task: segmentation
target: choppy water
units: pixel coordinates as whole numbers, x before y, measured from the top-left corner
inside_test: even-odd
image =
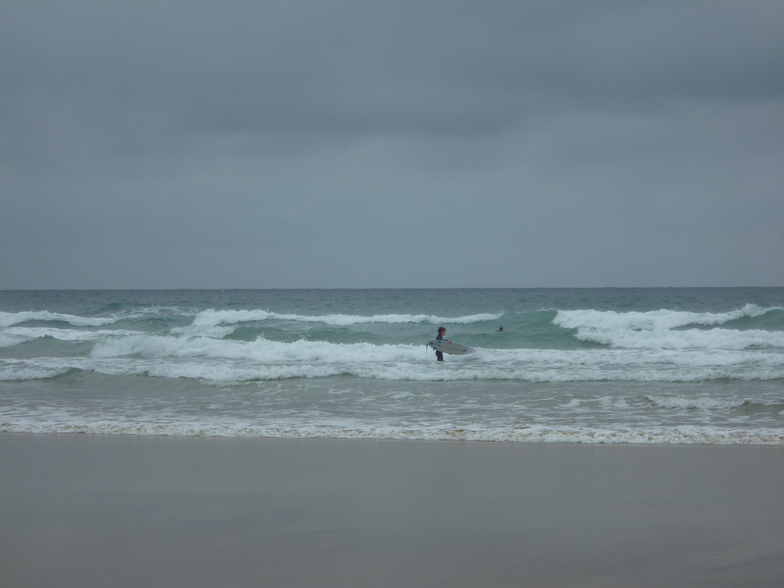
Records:
[[[0,431],[239,436],[396,438],[560,442],[712,443],[784,444],[784,288],[716,288],[708,289],[601,289],[146,291],[0,291]],[[478,352],[437,363],[425,344],[443,324],[448,338],[476,348]]]

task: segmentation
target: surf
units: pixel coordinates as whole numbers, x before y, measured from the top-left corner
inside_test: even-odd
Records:
[[[558,327],[575,330],[574,337],[579,340],[620,348],[637,349],[723,349],[784,348],[784,332],[779,330],[741,328],[720,328],[716,325],[728,326],[732,322],[769,316],[778,317],[784,309],[780,307],[764,308],[748,303],[741,309],[723,313],[696,313],[663,309],[645,312],[624,312],[589,310],[558,311],[552,322]]]
[[[504,314],[483,313],[464,316],[446,317],[423,314],[384,314],[367,316],[342,314],[310,315],[279,313],[262,310],[218,310],[210,309],[198,313],[194,318],[192,323],[194,327],[211,327],[251,322],[262,322],[270,320],[325,324],[335,326],[346,326],[373,323],[400,324],[404,323],[421,324],[438,324],[442,323],[457,324],[468,324],[498,320]]]

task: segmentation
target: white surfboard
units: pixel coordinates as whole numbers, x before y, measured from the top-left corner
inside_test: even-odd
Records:
[[[446,340],[431,340],[426,344],[437,351],[449,354],[462,355],[473,353],[477,350],[470,347],[454,342],[450,342]]]

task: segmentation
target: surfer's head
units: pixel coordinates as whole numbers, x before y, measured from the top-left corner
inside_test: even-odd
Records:
[[[439,327],[438,329],[438,333],[442,334],[446,333],[446,328],[444,327]]]

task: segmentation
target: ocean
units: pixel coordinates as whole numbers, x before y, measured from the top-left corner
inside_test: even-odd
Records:
[[[0,432],[249,437],[413,439],[451,441],[724,444],[784,445],[784,288],[611,288],[603,289],[478,289],[79,291],[0,291]],[[477,353],[438,361],[425,343],[436,336],[439,325],[447,328],[446,338],[475,348]]]

